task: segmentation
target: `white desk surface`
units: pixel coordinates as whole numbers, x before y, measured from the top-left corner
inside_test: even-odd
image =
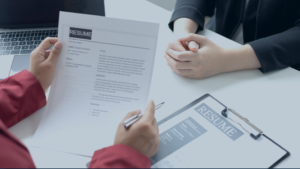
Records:
[[[166,100],[166,104],[156,113],[157,120],[159,120],[184,106],[199,97],[207,93],[210,93],[226,105],[233,108],[246,117],[266,134],[289,151],[292,155],[277,167],[283,168],[300,167],[300,135],[299,133],[300,125],[299,121],[300,115],[299,105],[300,101],[300,73],[290,68],[266,74],[262,74],[259,70],[249,70],[223,74],[201,80],[193,80],[181,77],[177,75],[170,70],[164,57],[164,52],[172,36],[172,34],[167,25],[171,15],[171,13],[145,0],[106,0],[106,15],[110,17],[143,21],[160,23],[160,33],[159,37],[151,89],[149,99],[153,99],[157,104]],[[90,161],[90,158],[76,155],[29,147],[29,143],[37,128],[42,116],[43,109],[42,109],[11,128],[10,131],[16,135],[29,149],[37,167],[44,167],[48,168],[57,167],[80,168],[85,167],[86,163]],[[235,42],[230,42],[225,38],[207,30],[201,33],[222,47],[227,48],[238,46]]]

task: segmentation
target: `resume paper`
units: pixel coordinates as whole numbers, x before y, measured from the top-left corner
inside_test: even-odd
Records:
[[[233,120],[229,120],[220,114],[225,107],[217,101],[211,97],[208,97],[203,100],[189,104],[182,109],[174,113],[158,122],[160,134],[160,142],[159,149],[156,155],[151,158],[152,168],[268,168],[284,156],[286,152],[270,140],[263,136],[256,140],[253,139],[248,132],[251,132],[256,134],[254,129],[245,123],[235,115],[229,113],[229,117]]]
[[[58,39],[63,45],[63,49],[57,63],[56,75],[51,87],[50,95],[45,110],[44,115],[38,128],[34,136],[33,146],[77,154],[81,155],[92,156],[94,151],[113,144],[116,131],[119,124],[128,112],[139,109],[144,110],[146,106],[151,81],[157,42],[159,28],[158,24],[109,18],[98,16],[61,12],[59,22],[59,30]]]

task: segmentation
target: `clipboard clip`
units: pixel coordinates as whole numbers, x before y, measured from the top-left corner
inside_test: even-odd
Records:
[[[260,138],[263,133],[261,130],[251,123],[248,119],[243,117],[238,113],[232,109],[230,108],[225,108],[221,113],[224,117],[229,119],[234,122],[239,124],[245,131],[249,133],[252,138],[256,140]],[[256,130],[258,133],[259,134],[255,135],[252,133],[251,133],[244,128],[240,123],[236,122],[235,121],[228,117],[228,113],[229,111],[231,112],[242,120]]]

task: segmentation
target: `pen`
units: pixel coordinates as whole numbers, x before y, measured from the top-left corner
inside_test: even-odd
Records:
[[[138,114],[136,115],[135,115],[129,118],[123,122],[124,129],[125,128],[127,129],[128,128],[133,124],[139,119],[142,117],[142,114]],[[161,103],[156,106],[155,105],[155,110],[157,110],[162,107],[162,105],[166,102],[162,102],[164,103]]]

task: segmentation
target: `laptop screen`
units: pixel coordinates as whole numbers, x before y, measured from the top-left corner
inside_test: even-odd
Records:
[[[24,28],[47,27],[57,27],[58,25],[59,11],[63,11],[88,14],[96,15],[105,16],[104,4],[104,0],[0,0],[0,28]]]

